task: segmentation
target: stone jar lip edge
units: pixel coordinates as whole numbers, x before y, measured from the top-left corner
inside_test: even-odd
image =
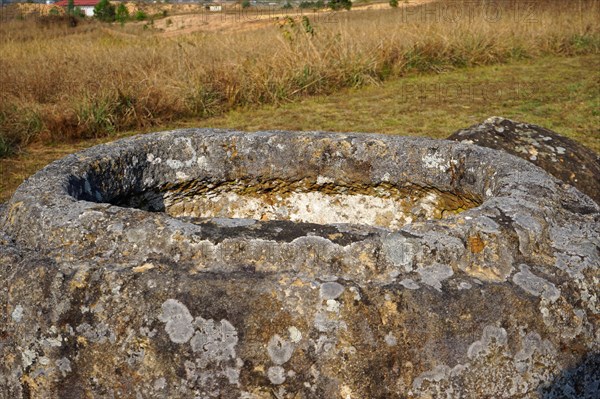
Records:
[[[558,181],[538,168],[516,157],[501,152],[451,141],[379,134],[359,133],[302,132],[268,131],[248,133],[230,129],[180,129],[130,137],[93,147],[68,156],[49,165],[24,183],[7,204],[3,215],[0,215],[0,227],[9,231],[13,230],[18,242],[28,242],[21,236],[24,231],[14,231],[11,216],[14,207],[20,207],[29,199],[30,203],[25,211],[31,217],[36,214],[62,206],[69,206],[73,210],[78,209],[79,215],[94,209],[112,209],[116,216],[127,216],[141,211],[129,208],[122,208],[107,204],[75,200],[67,194],[64,179],[73,169],[73,163],[101,158],[112,151],[117,150],[122,154],[141,144],[193,135],[248,138],[255,137],[269,138],[284,135],[292,137],[370,140],[381,140],[393,145],[414,144],[443,146],[451,150],[462,150],[486,156],[486,161],[495,160],[517,162],[522,176],[533,174],[533,180],[540,180],[543,185],[557,185]],[[489,198],[485,198],[481,205],[461,213],[461,219],[468,219],[468,225],[475,226],[481,217],[488,217],[491,211],[490,207],[495,208],[498,197],[490,194]],[[152,217],[162,223],[172,222],[174,229],[182,228],[192,234],[200,228],[196,225],[175,219],[167,215],[147,215],[146,219]],[[517,195],[511,190],[501,188],[501,197],[513,197],[517,204],[529,194],[526,186]],[[378,241],[391,234],[411,231],[414,226],[409,224],[399,230],[379,229]],[[40,182],[49,176],[56,176],[53,180],[54,190],[38,186]],[[427,221],[422,223],[434,227],[438,221]],[[54,219],[44,221],[51,228]],[[41,194],[42,198],[31,199],[31,194],[35,196]],[[43,249],[44,245],[37,244],[33,247]],[[469,226],[465,226],[460,231],[470,230]],[[520,182],[514,182],[517,187]],[[355,226],[359,231],[361,226]],[[47,205],[39,204],[44,201]]]

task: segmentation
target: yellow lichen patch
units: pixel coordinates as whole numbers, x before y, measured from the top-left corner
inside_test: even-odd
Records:
[[[437,219],[456,214],[479,205],[481,200],[472,194],[441,191],[434,187],[423,187],[415,185],[397,185],[381,182],[374,185],[360,181],[360,175],[354,183],[342,182],[334,182],[329,178],[322,176],[316,176],[293,181],[278,179],[239,179],[217,182],[202,180],[168,185],[163,188],[165,212],[171,216],[246,218],[265,221],[276,220],[290,220],[320,224],[341,223],[357,223],[396,228],[416,220]]]
[[[343,385],[340,390],[340,394],[341,398],[346,399],[353,399],[352,393],[352,389],[349,387],[345,385]]]
[[[290,278],[287,276],[282,276],[278,281],[279,285],[282,286],[288,286],[290,282]]]
[[[466,268],[465,272],[469,275],[476,278],[488,281],[503,281],[505,280],[497,269],[489,267],[483,267],[478,264],[472,264]]]
[[[177,241],[179,242],[184,240],[185,238],[184,234],[180,231],[176,231],[171,237],[171,238],[173,241]]]
[[[26,384],[28,387],[30,392],[36,392],[38,389],[38,385],[35,380],[35,379],[26,374],[24,374],[21,378],[21,382],[22,384]]]
[[[485,244],[481,238],[477,235],[468,238],[468,244],[469,250],[473,253],[478,253],[482,252],[485,246]]]
[[[87,286],[87,282],[86,282],[88,275],[87,270],[78,270],[70,282],[70,287],[72,290],[85,288]]]
[[[306,285],[302,280],[298,279],[297,279],[291,283],[291,286],[296,287],[302,287]]]
[[[262,388],[256,388],[251,391],[251,395],[250,397],[254,399],[272,399],[277,398],[279,397],[275,395],[276,391],[272,389]]]
[[[132,270],[133,272],[138,273],[144,272],[153,269],[155,266],[151,263],[143,263],[145,264],[135,267],[133,267]]]
[[[471,313],[465,313],[460,315],[460,319],[464,321],[471,321],[472,319],[473,318]]]
[[[12,364],[15,360],[15,355],[11,353],[10,353],[5,356],[5,363],[8,364]]]
[[[361,252],[359,255],[359,259],[362,265],[363,265],[367,268],[371,268],[372,269],[376,267],[375,262],[373,258],[370,253],[366,252]]]
[[[328,239],[332,241],[342,237],[343,235],[340,233],[333,233],[335,234],[330,234],[328,235]]]
[[[264,365],[258,365],[253,368],[253,371],[257,372],[264,373],[265,371]]]
[[[22,207],[24,202],[20,201],[12,204],[8,213],[8,220],[10,224],[15,224],[15,214],[17,213],[18,209]]]
[[[383,325],[387,325],[391,320],[392,319],[398,315],[397,303],[388,300],[384,302],[382,307],[379,309],[381,320]]]
[[[136,348],[141,348],[146,349],[150,347],[150,342],[149,338],[145,337],[137,337],[133,340],[132,344],[138,347]]]

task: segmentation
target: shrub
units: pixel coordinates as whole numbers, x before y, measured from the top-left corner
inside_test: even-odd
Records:
[[[302,25],[306,33],[310,34],[310,36],[314,36],[315,32],[314,33],[314,29],[308,17],[307,16],[303,16],[302,19]]]
[[[138,21],[142,21],[147,19],[147,15],[144,11],[140,10],[138,10],[135,15],[135,19]]]
[[[110,0],[101,0],[94,8],[94,16],[99,20],[105,22],[113,22],[115,19],[116,10],[115,12],[115,6],[108,1]]]
[[[398,6],[398,0],[389,0],[389,5],[394,8],[397,8]]]
[[[78,18],[85,18],[86,16],[85,12],[79,7],[76,7],[73,12],[73,16],[77,17]]]
[[[250,7],[250,1],[248,0],[243,0],[241,4],[242,8],[245,8],[243,9]]]
[[[9,143],[8,139],[7,139],[0,135],[0,158],[9,155],[13,152],[13,143]]]

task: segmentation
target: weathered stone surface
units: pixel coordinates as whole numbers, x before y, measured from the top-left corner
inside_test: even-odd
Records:
[[[448,139],[458,141],[465,141],[481,146],[504,151],[527,160],[540,167],[555,177],[577,188],[600,204],[600,157],[593,151],[570,139],[545,128],[532,124],[522,123],[499,117],[492,117],[481,123],[453,133]]]
[[[21,185],[0,216],[0,393],[7,398],[78,398],[82,397],[155,398],[596,398],[598,389],[600,340],[598,308],[600,209],[591,199],[527,162],[504,153],[462,143],[375,135],[277,132],[247,133],[213,130],[183,130],[136,137],[82,151],[50,165]]]

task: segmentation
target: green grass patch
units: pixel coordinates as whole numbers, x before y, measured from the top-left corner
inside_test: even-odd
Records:
[[[296,130],[354,131],[445,138],[458,129],[480,122],[493,115],[541,125],[580,142],[600,153],[600,60],[595,56],[577,56],[569,58],[555,57],[521,61],[510,64],[462,69],[439,74],[413,75],[394,79],[378,85],[343,90],[331,95],[307,97],[299,101],[285,104],[241,107],[222,115],[205,119],[193,119],[135,132],[117,133],[112,137],[86,140],[73,143],[55,142],[30,146],[25,152],[0,160],[0,201],[6,200],[23,180],[46,164],[71,152],[117,138],[137,133],[184,127],[209,127],[230,128],[251,131],[275,129]],[[214,95],[207,91],[194,100],[200,114],[206,115]],[[101,124],[111,113],[95,106],[92,119]],[[310,78],[306,77],[306,84],[310,83]]]
[[[434,75],[415,75],[364,88],[344,90],[328,96],[320,96],[282,105],[241,108],[221,116],[201,121],[189,121],[186,125],[234,128],[252,131],[268,129],[358,131],[445,138],[455,131],[495,115],[542,125],[580,142],[600,153],[600,61],[595,55],[569,58],[548,58],[521,61],[514,64],[463,69]]]

